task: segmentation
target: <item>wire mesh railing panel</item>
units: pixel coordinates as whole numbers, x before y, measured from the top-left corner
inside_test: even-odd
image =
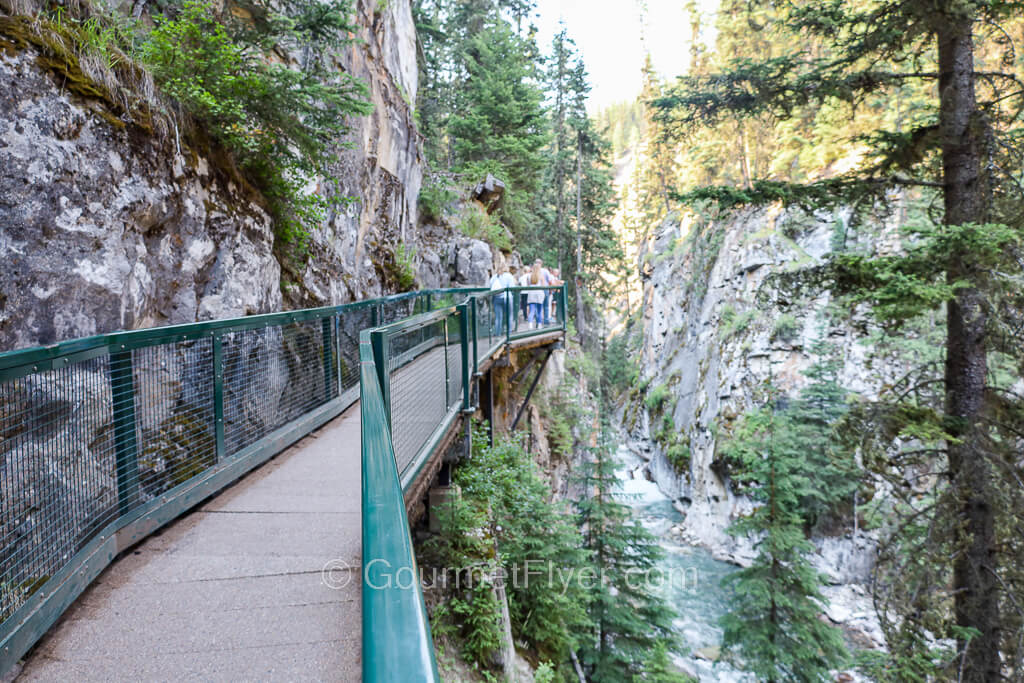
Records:
[[[447,388],[447,409],[460,408],[463,401],[462,337],[460,322],[460,316],[454,315],[446,319],[447,332],[446,339],[446,361],[448,377]]]
[[[513,296],[520,305],[520,310],[514,317],[511,333],[513,336],[562,329],[562,316],[559,300],[561,293],[561,287],[551,287],[543,289],[529,288],[513,290]]]
[[[340,378],[340,394],[344,395],[350,392],[358,392],[360,377],[359,354],[359,335],[362,330],[373,327],[373,311],[369,306],[357,309],[343,311],[337,316],[338,352],[338,374]]]
[[[416,312],[416,307],[419,297],[410,297],[405,299],[395,300],[386,300],[380,304],[380,319],[377,324],[380,326],[385,325],[402,320],[411,316]]]
[[[121,502],[132,506],[146,502],[201,473],[216,463],[216,428],[214,400],[213,338],[207,337],[195,340],[140,348],[133,351],[134,393],[138,455],[133,472],[123,472],[128,477],[122,479],[122,488],[130,492],[128,499]]]
[[[444,340],[445,322],[441,320],[429,325],[393,335],[388,342],[388,371],[392,441],[399,472],[405,472],[447,414],[447,398],[446,357]],[[415,349],[415,356],[410,356],[409,349]]]
[[[499,333],[497,326],[498,322],[495,318],[495,300],[503,295],[484,295],[476,297],[476,325],[475,329],[476,341],[477,361],[487,357],[498,339],[505,339]]]
[[[325,325],[320,319],[225,334],[222,338],[225,448],[227,455],[234,454],[295,419],[327,402],[338,395],[334,333],[333,325]]]
[[[116,369],[106,356],[0,383],[0,622],[6,619],[67,562],[98,530],[118,517],[118,511],[112,371],[130,370],[130,357],[122,353]]]

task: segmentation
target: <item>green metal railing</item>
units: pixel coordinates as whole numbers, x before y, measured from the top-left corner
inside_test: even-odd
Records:
[[[0,674],[9,670],[109,563],[119,553],[342,412],[364,394],[363,421],[364,500],[382,476],[390,487],[411,481],[451,419],[469,406],[469,379],[483,356],[470,354],[484,337],[491,353],[522,333],[506,310],[505,340],[478,332],[477,315],[485,319],[493,293],[477,288],[421,291],[331,307],[110,334],[0,354]],[[430,392],[432,403],[407,400],[414,391]],[[375,450],[367,433],[384,434],[386,445]],[[366,385],[367,362],[372,365],[378,392]],[[392,509],[387,528],[407,529]],[[556,291],[563,328],[565,290]],[[396,444],[405,462],[400,473],[395,458]],[[400,438],[392,444],[391,424]],[[378,407],[387,420],[381,428]]]
[[[361,338],[362,375],[363,607],[363,678],[365,682],[425,681],[431,683],[439,680],[405,508],[404,494],[443,440],[461,412],[472,412],[470,379],[489,358],[512,340],[565,330],[566,291],[564,286],[556,288],[522,288],[474,293],[465,302],[364,332]],[[549,292],[554,305],[548,319],[530,329],[513,303],[530,292]]]

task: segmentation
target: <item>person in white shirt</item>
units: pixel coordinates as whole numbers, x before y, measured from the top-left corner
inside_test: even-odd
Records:
[[[525,324],[528,318],[527,292],[520,291],[517,298],[521,314],[521,320],[518,316],[516,319],[516,330],[521,322]],[[530,269],[524,264],[520,271],[521,273],[517,280],[518,287],[529,287]]]
[[[546,292],[543,290],[529,290],[527,294],[528,315],[529,329],[534,329],[543,323],[543,308]],[[529,286],[534,287],[545,286],[549,280],[549,275],[543,268],[541,260],[539,258],[534,264],[529,276]]]
[[[505,267],[501,273],[496,273],[490,280],[490,291],[499,291],[503,292],[492,297],[492,310],[494,317],[493,332],[494,336],[500,336],[505,333],[505,323],[508,317],[508,310],[511,303],[511,294],[507,291],[509,287],[516,287],[516,278],[509,272],[509,268]]]

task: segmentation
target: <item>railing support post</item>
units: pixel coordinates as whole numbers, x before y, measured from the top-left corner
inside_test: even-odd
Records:
[[[470,331],[472,342],[472,359],[473,375],[478,371],[479,356],[478,349],[478,339],[479,335],[478,328],[478,298],[474,296],[469,299],[471,303]]]
[[[560,288],[559,305],[559,312],[561,319],[561,327],[564,333],[567,328],[567,283],[563,283]]]
[[[505,310],[506,324],[506,345],[509,345],[511,340],[511,325],[513,317],[512,315],[513,303],[517,306],[520,304],[518,298],[513,296],[510,289],[506,288],[505,292],[506,300]],[[518,307],[516,310],[516,320],[518,316]],[[522,292],[518,292],[517,295],[521,296]]]
[[[470,344],[469,334],[470,328],[469,314],[470,308],[466,302],[457,307],[459,318],[461,340],[462,386],[462,395],[463,410],[469,411],[471,407],[470,392],[470,383],[471,379],[469,362]]]
[[[113,418],[116,465],[116,474],[120,515],[127,514],[138,501],[138,477],[136,423],[134,399],[134,378],[132,352],[122,345],[121,350],[111,352],[109,358],[109,379],[112,395],[112,414]]]
[[[332,362],[332,358],[333,354],[331,340],[332,332],[331,317],[324,317],[321,321],[322,347],[322,359],[324,383],[324,401],[327,402],[332,398],[332,377],[333,373]]]
[[[448,325],[449,320],[447,317],[443,319],[442,329],[443,327],[443,343],[444,351],[445,373],[444,399],[445,413],[447,413],[451,406],[450,386],[451,382],[451,370],[449,366],[448,351],[449,344]]]
[[[344,391],[343,384],[343,375],[342,371],[343,361],[341,334],[341,314],[340,312],[332,316],[335,343],[334,348],[335,356],[338,360],[335,364],[335,371],[339,398]]]
[[[479,399],[483,416],[487,423],[488,437],[488,444],[492,449],[494,445],[493,418],[493,398],[492,369],[490,368],[481,376],[479,392],[480,397]]]
[[[223,351],[223,334],[215,333],[213,337],[213,377],[214,381],[213,394],[216,462],[222,462],[226,457],[226,448],[224,414],[224,374]]]

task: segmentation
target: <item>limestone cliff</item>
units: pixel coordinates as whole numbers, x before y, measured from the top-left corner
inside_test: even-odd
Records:
[[[623,407],[623,421],[634,449],[648,459],[648,473],[684,514],[683,534],[688,540],[711,548],[719,556],[744,565],[754,554],[750,539],[734,538],[725,532],[732,519],[750,509],[750,501],[734,492],[716,449],[741,414],[765,403],[768,380],[783,394],[795,394],[807,381],[805,373],[814,361],[813,345],[824,338],[843,360],[839,383],[847,389],[869,395],[879,378],[894,375],[900,369],[878,358],[865,362],[874,352],[866,342],[867,325],[855,315],[851,321],[825,313],[833,301],[827,291],[796,285],[845,238],[846,214],[802,217],[776,209],[751,209],[728,216],[671,218],[658,228],[641,250],[640,261],[644,278],[640,382]],[[830,575],[839,592],[870,578],[873,539],[861,529],[855,538],[851,524],[816,539],[818,567]],[[871,622],[864,601],[833,599],[837,605],[854,604],[859,618]],[[674,446],[682,456],[673,465],[667,452]],[[882,236],[894,226],[880,226]]]
[[[352,120],[348,140],[339,141],[339,160],[334,172],[341,193],[356,200],[331,215],[311,234],[309,260],[297,266],[276,255],[272,221],[261,198],[217,151],[171,134],[160,136],[118,121],[102,104],[81,96],[42,65],[35,47],[4,40],[0,56],[0,194],[0,257],[5,266],[0,278],[0,351],[104,332],[339,303],[398,290],[395,252],[404,242],[421,283],[432,286],[485,283],[495,257],[485,243],[419,227],[417,203],[422,177],[422,153],[411,106],[417,90],[416,37],[409,0],[360,0],[356,3],[357,39],[334,55],[335,66],[366,81],[374,108],[370,115]]]

